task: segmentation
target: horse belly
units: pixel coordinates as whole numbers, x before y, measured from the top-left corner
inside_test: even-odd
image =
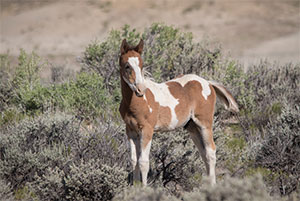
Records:
[[[176,129],[176,128],[184,126],[189,120],[190,118],[190,113],[188,108],[186,108],[186,111],[182,113],[182,112],[177,114],[176,111],[177,110],[172,110],[171,108],[167,107],[160,107],[159,111],[158,112],[158,117],[157,122],[154,129],[156,131],[166,131]]]

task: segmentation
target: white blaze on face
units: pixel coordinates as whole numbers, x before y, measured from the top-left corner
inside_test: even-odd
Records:
[[[167,85],[164,83],[159,84],[147,79],[145,82],[146,86],[151,90],[154,96],[155,101],[159,103],[160,106],[166,107],[170,108],[171,112],[171,121],[169,125],[169,129],[175,129],[178,123],[178,120],[175,112],[175,108],[179,103],[178,99],[177,99],[170,93],[168,85]]]
[[[209,86],[209,82],[206,80],[196,75],[191,74],[189,75],[185,75],[182,77],[171,80],[169,81],[174,81],[180,83],[183,88],[187,82],[188,83],[190,81],[196,81],[200,82],[200,83],[202,87],[202,95],[207,101],[207,97],[211,94],[211,90]]]
[[[133,69],[135,73],[136,78],[135,82],[136,80],[136,84],[142,84],[144,81],[141,71],[141,68],[139,66],[139,58],[137,57],[129,57],[128,62]]]

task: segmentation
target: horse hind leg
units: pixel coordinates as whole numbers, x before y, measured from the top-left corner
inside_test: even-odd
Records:
[[[207,174],[209,178],[211,185],[214,185],[216,182],[215,170],[216,160],[216,151],[215,144],[213,138],[213,133],[211,128],[208,128],[203,126],[199,123],[192,120],[190,120],[186,127],[186,128],[189,132],[192,139],[194,143],[197,147],[204,162],[206,167]]]

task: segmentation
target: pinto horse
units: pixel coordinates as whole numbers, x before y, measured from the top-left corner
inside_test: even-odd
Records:
[[[122,95],[122,99],[119,110],[122,117],[126,125],[126,133],[129,139],[131,154],[131,161],[133,169],[133,181],[142,181],[143,185],[147,186],[147,176],[149,169],[149,156],[152,138],[154,131],[165,131],[172,130],[179,127],[183,127],[188,130],[193,141],[197,147],[205,164],[211,185],[216,183],[215,173],[216,155],[216,147],[213,138],[213,133],[212,129],[213,123],[214,109],[216,101],[216,95],[221,99],[226,108],[234,112],[239,112],[238,106],[232,95],[225,87],[218,83],[206,80],[196,75],[190,74],[181,76],[163,83],[156,83],[149,79],[144,77],[143,62],[141,56],[143,48],[143,43],[142,39],[136,47],[130,47],[125,39],[122,42],[120,49],[121,54],[119,58]]]

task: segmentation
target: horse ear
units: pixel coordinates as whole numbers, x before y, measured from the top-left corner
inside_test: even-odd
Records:
[[[140,54],[142,54],[144,43],[142,39],[141,39],[139,43],[134,49],[134,50]]]
[[[125,54],[127,52],[129,48],[129,46],[126,40],[127,39],[123,39],[120,49],[121,53],[121,55]]]

